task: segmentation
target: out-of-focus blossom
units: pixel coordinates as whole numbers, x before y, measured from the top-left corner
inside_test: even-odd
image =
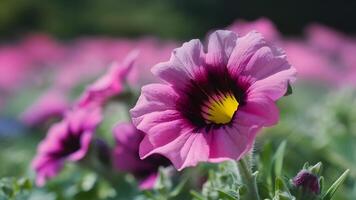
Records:
[[[42,64],[53,65],[58,64],[58,62],[65,58],[67,51],[67,49],[62,45],[49,36],[44,34],[34,34],[27,37],[21,42],[21,46],[18,48],[22,48],[23,50],[29,57],[33,63],[36,63],[36,65]]]
[[[52,126],[44,140],[39,145],[37,154],[32,162],[32,166],[36,173],[36,184],[39,186],[43,186],[47,180],[57,175],[63,167],[65,161],[78,161],[84,158],[87,153],[97,126],[100,122],[102,118],[101,108],[97,107],[88,107],[84,108],[76,108],[68,112],[62,121]]]
[[[50,90],[46,92],[42,95],[28,108],[26,110],[21,116],[21,120],[26,124],[30,126],[33,126],[41,124],[47,121],[47,120],[59,117],[59,118],[63,116],[64,112],[69,108],[69,102],[67,98],[65,93],[58,89],[50,89]]]
[[[251,150],[256,134],[262,127],[271,126],[277,123],[279,119],[278,109],[275,104],[277,100],[286,94],[289,83],[294,82],[296,71],[287,62],[283,53],[279,50],[268,45],[259,33],[251,32],[241,38],[231,31],[216,31],[210,35],[206,53],[200,40],[193,40],[174,50],[169,61],[157,65],[152,69],[153,73],[167,83],[163,84],[149,84],[142,88],[141,95],[135,107],[130,111],[134,125],[146,134],[140,146],[140,155],[143,159],[155,153],[161,154],[169,158],[176,168],[180,170],[189,166],[193,166],[202,161],[217,162],[231,159],[238,160]]]
[[[29,76],[29,65],[30,67],[29,57],[23,52],[19,49],[15,47],[9,46],[0,47],[0,90],[11,92],[19,87],[23,84],[26,77]]]
[[[333,84],[338,82],[340,71],[336,68],[334,68],[326,57],[304,42],[300,40],[286,40],[283,44],[289,61],[298,71],[298,76],[302,79],[317,81],[321,81],[325,83]]]
[[[306,28],[306,34],[308,43],[309,43],[323,53],[334,53],[339,51],[348,40],[348,38],[340,32],[319,24],[312,24]]]
[[[121,93],[124,88],[124,83],[126,79],[128,74],[133,66],[138,53],[139,52],[135,51],[129,54],[124,62],[120,63],[121,64],[116,63],[112,65],[108,72],[94,83],[89,86],[85,91],[82,97],[80,98],[79,103],[80,106],[85,106],[94,102],[95,103],[100,104],[106,102],[108,99]]]
[[[152,38],[146,38],[137,41],[135,47],[135,48],[140,50],[142,52],[136,60],[136,66],[128,76],[128,81],[130,85],[136,87],[140,87],[148,83],[156,82],[161,81],[157,77],[153,76],[150,71],[153,66],[157,63],[167,60],[170,56],[173,49],[177,47],[177,44],[173,42],[161,42],[156,39]]]
[[[349,37],[342,33],[322,25],[317,24],[313,24],[306,28],[307,42],[308,46],[310,46],[316,54],[323,57],[328,63],[327,65],[324,65],[324,71],[329,71],[336,78],[333,83],[336,85],[343,85],[353,83],[355,83],[356,65],[355,63],[356,43],[355,39]]]
[[[140,180],[139,185],[141,189],[152,189],[155,183],[158,176],[158,170],[159,166],[167,166],[171,163],[167,159],[162,156],[158,155],[153,155],[145,159],[141,160],[139,156],[139,145],[144,137],[143,133],[135,128],[131,123],[121,123],[116,126],[113,131],[116,142],[116,146],[114,150],[114,164],[117,169],[121,171],[131,173]]]
[[[267,41],[271,41],[275,42],[281,39],[280,33],[278,31],[273,22],[266,18],[259,18],[258,20],[252,21],[238,20],[228,27],[227,29],[232,31],[238,34],[239,35],[244,35],[250,32],[251,31],[256,31],[262,34]]]

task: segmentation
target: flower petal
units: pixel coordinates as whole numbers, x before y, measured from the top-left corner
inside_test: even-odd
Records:
[[[148,136],[145,137],[140,146],[140,155],[141,159],[143,159],[150,155],[156,153],[161,154],[169,158],[177,170],[181,170],[186,167],[193,166],[197,165],[200,162],[208,160],[209,152],[209,148],[208,143],[206,137],[203,133],[193,133],[189,132],[182,133],[175,139],[169,143],[163,146],[158,147],[153,145],[150,142]]]
[[[39,155],[34,158],[34,159],[31,164],[33,169],[37,172],[36,179],[36,185],[40,187],[44,185],[47,181],[49,179],[55,176],[60,172],[63,167],[63,161],[61,160],[55,160],[50,157],[50,156]]]
[[[132,119],[134,125],[137,126],[142,120],[145,115],[154,112],[169,110],[175,110],[176,105],[175,104],[179,97],[176,92],[172,88],[172,87],[167,85],[161,84],[150,84],[142,87],[141,94],[134,108],[131,109],[130,112]]]
[[[203,47],[200,41],[195,39],[185,43],[181,47],[174,50],[171,56],[170,61],[157,64],[157,65],[152,68],[152,73],[159,77],[163,80],[177,87],[185,86],[183,85],[189,82],[189,80],[193,78],[195,73],[197,72],[202,65],[202,63],[204,60],[204,56]]]
[[[238,160],[249,151],[250,151],[253,145],[256,133],[260,128],[257,126],[242,126],[236,123],[230,127],[226,126],[222,128],[214,130],[211,134],[210,146],[210,150],[209,161],[212,162],[221,162],[227,160]]]
[[[264,79],[256,81],[249,89],[250,94],[251,93],[257,93],[262,94],[268,97],[274,101],[278,100],[280,98],[286,94],[288,87],[288,83],[293,83],[296,79],[296,71],[293,67],[288,69],[284,70],[274,74]]]
[[[236,40],[236,45],[229,59],[227,66],[229,70],[232,74],[237,75],[243,71],[251,58],[255,53],[257,50],[267,45],[265,40],[263,39],[262,35],[256,32],[251,32],[246,35]]]
[[[206,55],[206,63],[207,63],[213,66],[221,66],[226,67],[229,58],[236,44],[237,36],[236,34],[230,31],[226,31],[220,30],[212,33],[209,37],[208,47],[208,51]]]
[[[279,120],[279,112],[278,108],[273,100],[266,96],[258,94],[249,94],[247,98],[247,101],[245,105],[241,107],[239,111],[237,113],[237,119],[242,118],[243,123],[253,123],[256,125],[269,126],[275,125]],[[245,117],[249,116],[248,119],[251,121],[249,122],[245,119],[247,118],[242,117],[245,115]],[[239,113],[243,116],[238,117]]]

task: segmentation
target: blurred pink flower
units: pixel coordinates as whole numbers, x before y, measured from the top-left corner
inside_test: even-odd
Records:
[[[0,49],[0,90],[4,90],[6,91],[13,92],[14,89],[18,89],[24,82],[27,77],[30,70],[29,65],[30,67],[29,57],[23,52],[19,49],[14,46],[2,46]]]
[[[128,52],[133,51],[132,42],[128,40],[118,40],[107,38],[82,38],[77,40],[71,45],[68,58],[66,60],[58,69],[58,74],[56,77],[55,83],[58,87],[65,88],[69,90],[78,85],[84,82],[91,80],[99,75],[105,71],[106,66],[115,61],[124,59]]]
[[[128,81],[131,85],[136,87],[140,87],[148,83],[157,82],[160,80],[153,75],[150,71],[153,66],[157,63],[167,60],[170,56],[173,49],[177,47],[177,44],[173,42],[166,42],[160,41],[154,38],[144,38],[136,42],[135,48],[142,52],[136,61],[136,66],[128,76]]]
[[[258,20],[252,21],[238,20],[228,27],[227,29],[232,31],[238,34],[239,35],[244,35],[250,32],[251,31],[256,31],[262,34],[267,41],[271,41],[275,42],[279,40],[280,40],[281,37],[279,32],[272,21],[271,21],[267,18],[259,18]]]
[[[64,119],[51,127],[45,139],[39,144],[37,154],[32,162],[32,167],[36,172],[36,184],[39,186],[43,186],[47,180],[56,176],[62,170],[65,161],[78,161],[84,158],[87,153],[91,143],[92,138],[96,128],[101,121],[102,118],[101,109],[97,107],[89,107],[85,108],[76,108],[68,112]]]
[[[333,85],[343,85],[352,83],[356,83],[355,79],[356,69],[355,59],[356,47],[356,40],[342,33],[325,26],[317,24],[314,24],[309,26],[306,30],[307,38],[307,44],[314,52],[314,56],[316,54],[326,60],[327,64],[324,63],[324,71],[320,71],[322,74],[329,73],[329,76],[333,76]],[[317,74],[314,78],[318,78]]]
[[[202,161],[217,162],[231,159],[238,160],[251,150],[256,134],[262,127],[271,126],[277,123],[279,119],[278,109],[274,102],[286,94],[289,83],[294,82],[296,72],[294,68],[289,65],[281,51],[268,45],[260,34],[253,32],[241,37],[230,31],[215,31],[210,36],[206,53],[199,39],[184,43],[182,47],[174,50],[169,61],[158,64],[152,69],[153,73],[163,80],[165,84],[150,84],[143,87],[137,104],[131,111],[133,124],[146,135],[140,145],[140,157],[144,159],[153,154],[161,154],[169,158],[176,168],[180,170],[189,166],[194,166]]]
[[[136,59],[138,55],[138,51],[133,51],[135,52],[131,52],[123,62],[119,64],[117,63],[113,64],[106,74],[100,78],[95,82],[87,87],[79,101],[79,106],[85,106],[94,102],[95,103],[101,104],[105,102],[110,98],[119,94],[124,90],[124,84],[128,74],[132,68]]]
[[[322,54],[309,45],[303,41],[299,40],[285,40],[283,44],[285,50],[287,55],[288,59],[293,66],[297,69],[300,79],[309,80],[320,82],[321,81],[325,83],[334,84],[338,82],[339,78],[339,73],[336,68],[334,68],[326,56]]]
[[[65,58],[65,56],[67,52],[67,50],[65,46],[56,41],[48,35],[42,34],[33,34],[28,36],[21,42],[19,49],[20,48],[22,48],[26,54],[30,57],[31,61],[38,64],[44,64],[53,65]]]
[[[66,94],[58,89],[49,89],[51,90],[47,91],[43,94],[29,107],[23,112],[21,116],[21,120],[26,124],[30,126],[33,126],[41,124],[45,122],[50,119],[62,117],[64,113],[69,107],[69,102],[66,96]]]
[[[339,51],[342,47],[348,40],[346,36],[340,32],[319,24],[312,24],[306,28],[306,32],[308,43],[323,53],[334,53]]]
[[[124,172],[128,172],[133,174],[140,181],[139,186],[142,189],[152,189],[156,183],[156,179],[158,175],[158,170],[159,166],[167,166],[171,164],[167,159],[162,156],[158,155],[153,155],[143,160],[140,159],[139,154],[139,145],[144,137],[143,133],[135,128],[131,123],[121,123],[116,126],[113,131],[116,143],[116,146],[114,150],[114,164],[117,169]]]

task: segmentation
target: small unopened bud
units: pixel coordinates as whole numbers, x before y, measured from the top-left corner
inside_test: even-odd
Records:
[[[111,151],[109,147],[105,141],[101,139],[97,138],[96,138],[95,142],[96,152],[99,160],[104,164],[109,166],[111,161]]]
[[[308,170],[301,170],[292,180],[294,186],[298,187],[296,188],[301,188],[305,190],[307,190],[315,194],[319,194],[320,192],[320,187],[319,178]]]

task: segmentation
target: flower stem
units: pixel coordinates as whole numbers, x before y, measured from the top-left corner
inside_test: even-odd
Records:
[[[239,161],[238,162],[237,164],[238,168],[242,181],[247,187],[248,193],[247,192],[248,198],[246,199],[260,200],[260,197],[258,191],[257,183],[256,179],[257,173],[252,173],[252,171],[249,163],[247,159],[248,159],[248,156],[245,156],[244,158]]]

